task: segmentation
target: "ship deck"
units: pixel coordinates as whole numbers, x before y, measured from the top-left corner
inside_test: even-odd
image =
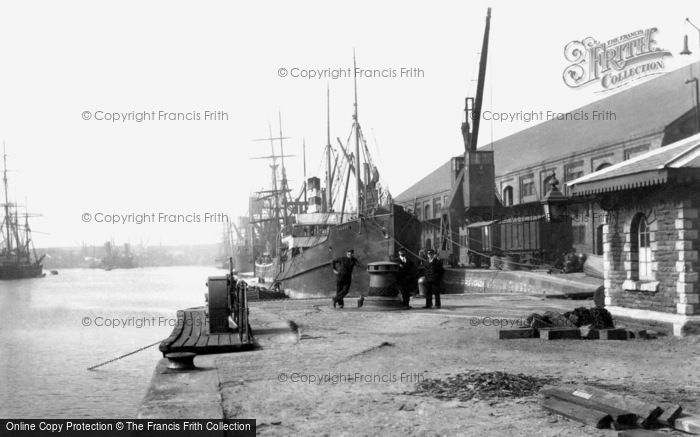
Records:
[[[207,314],[204,307],[177,310],[177,323],[169,337],[160,344],[159,349],[164,355],[175,352],[193,352],[199,355],[242,351],[253,349],[254,345],[240,342],[238,333],[219,333],[213,334],[209,332],[209,323]]]

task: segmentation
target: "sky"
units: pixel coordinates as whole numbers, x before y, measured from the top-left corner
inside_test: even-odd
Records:
[[[285,150],[288,176],[295,194],[302,183],[302,141],[307,145],[307,173],[321,176],[321,156],[326,140],[326,87],[330,87],[330,136],[346,139],[352,126],[353,78],[336,79],[297,77],[304,71],[350,68],[354,49],[359,69],[396,70],[396,77],[358,77],[359,119],[384,181],[395,196],[451,157],[464,151],[460,131],[465,96],[474,95],[486,10],[492,6],[491,34],[483,110],[565,112],[610,95],[596,86],[569,88],[561,78],[568,64],[563,49],[571,41],[592,37],[605,41],[640,29],[657,28],[656,45],[673,53],[663,61],[667,72],[699,59],[698,33],[684,19],[700,23],[697,1],[651,2],[472,1],[468,2],[363,1],[343,2],[313,1],[208,2],[160,1],[40,1],[0,2],[0,138],[7,148],[11,198],[42,216],[32,220],[37,247],[102,244],[106,240],[150,245],[212,243],[220,240],[222,213],[232,218],[247,214],[247,198],[253,191],[270,188],[270,173],[265,161],[251,158],[270,154],[270,144],[252,140],[268,137],[269,124],[278,136],[281,113]],[[526,128],[533,123],[481,121],[480,146]],[[134,121],[138,113],[179,113],[200,119]],[[129,217],[155,215],[155,223],[106,224],[107,217]],[[679,56],[684,33],[689,35],[693,56]],[[206,111],[226,113],[227,119],[204,120]],[[401,77],[401,68],[422,70],[420,77]],[[126,114],[127,120],[108,120],[111,113]]]

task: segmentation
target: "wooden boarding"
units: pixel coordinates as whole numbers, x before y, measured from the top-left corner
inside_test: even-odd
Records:
[[[539,331],[540,339],[547,340],[574,339],[581,339],[581,334],[579,328],[540,328]]]
[[[622,431],[618,433],[618,437],[658,437],[667,436],[668,434],[663,433],[659,432],[642,429],[631,429],[633,430]]]
[[[598,330],[599,338],[601,340],[628,340],[628,335],[627,330],[621,328],[617,329],[604,329]]]
[[[512,339],[533,338],[534,336],[534,329],[530,328],[520,328],[518,329],[501,329],[498,331],[499,339]]]
[[[612,420],[618,424],[625,425],[635,425],[637,416],[635,414],[625,410],[599,402],[590,395],[576,390],[573,390],[563,387],[542,388],[541,393],[547,396],[555,398],[591,409],[601,411],[611,416]]]
[[[682,413],[682,408],[680,405],[667,403],[664,403],[660,405],[663,411],[658,419],[658,423],[663,426],[673,427],[675,419]]]
[[[692,415],[685,415],[678,418],[674,420],[674,428],[678,430],[684,431],[693,434],[700,434],[700,416]]]
[[[579,396],[591,397],[589,399],[597,402],[603,404],[634,413],[639,419],[641,426],[647,426],[655,423],[657,419],[662,413],[662,409],[657,405],[648,403],[638,398],[631,396],[618,394],[594,387],[579,384],[572,386],[565,386],[566,390],[572,392],[576,391]],[[565,388],[561,386],[558,388]]]
[[[241,343],[237,334],[231,333],[222,333],[210,334],[208,320],[204,308],[193,308],[177,311],[177,323],[169,337],[160,343],[159,350],[164,354],[176,352],[193,352],[199,355],[204,354],[235,352],[251,349],[254,345]]]
[[[545,409],[570,419],[578,421],[590,426],[600,429],[609,427],[612,421],[612,417],[602,411],[587,408],[580,405],[568,402],[556,398],[546,397],[541,400],[541,406]]]

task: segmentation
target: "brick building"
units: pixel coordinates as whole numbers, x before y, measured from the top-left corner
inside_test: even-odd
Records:
[[[695,106],[693,90],[686,82],[691,76],[692,68],[688,66],[668,73],[552,119],[482,147],[479,151],[493,151],[494,181],[482,181],[482,190],[491,190],[501,206],[538,209],[553,173],[562,183],[565,195],[571,194],[565,183],[665,146],[692,135],[695,131]],[[447,211],[465,208],[459,202],[462,197],[453,195],[468,177],[464,175],[465,157],[461,155],[452,158],[396,197],[395,201],[414,211],[417,217],[423,221],[422,241],[424,247],[439,248],[438,240],[445,238],[440,226]],[[574,248],[581,253],[603,255],[603,222],[604,212],[597,201],[582,202],[569,208],[572,216],[572,239]],[[452,226],[449,233],[450,239],[459,242],[459,248],[451,247],[452,254],[465,264],[469,241],[466,221]],[[697,73],[700,64],[692,66]]]
[[[679,336],[700,333],[700,261],[697,253],[700,248],[700,133],[688,138],[576,179],[569,183],[569,189],[574,199],[581,198],[594,199],[604,212],[602,217],[603,227],[605,304],[609,311],[618,318],[637,320],[657,325]]]

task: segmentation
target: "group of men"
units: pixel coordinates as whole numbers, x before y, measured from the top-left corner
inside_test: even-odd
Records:
[[[358,259],[354,257],[354,249],[348,249],[344,257],[336,258],[330,263],[336,279],[336,295],[332,299],[333,308],[344,308],[344,299],[349,291],[354,267],[359,265]],[[435,308],[441,309],[440,290],[439,285],[442,279],[444,269],[434,250],[430,249],[427,253],[427,262],[423,263],[425,294],[426,302],[423,308],[428,309],[433,308],[433,295],[435,298]],[[411,309],[410,302],[411,294],[417,283],[417,270],[415,265],[407,256],[407,251],[401,247],[398,252],[398,257],[396,261],[398,265],[397,281],[396,285],[402,297],[403,309]],[[364,300],[363,294],[358,301],[358,307],[362,307]]]

